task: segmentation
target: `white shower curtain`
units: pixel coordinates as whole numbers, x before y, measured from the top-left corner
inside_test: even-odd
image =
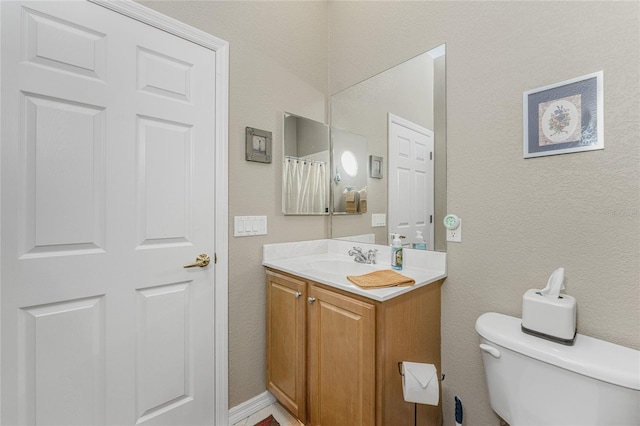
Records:
[[[285,157],[283,163],[283,183],[284,211],[288,214],[321,214],[326,212],[327,200],[326,163],[319,161],[298,159],[293,157]]]

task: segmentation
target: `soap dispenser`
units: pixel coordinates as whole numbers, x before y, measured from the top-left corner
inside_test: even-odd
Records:
[[[403,266],[403,249],[400,238],[404,238],[396,233],[391,234],[393,238],[392,242],[391,259],[391,263],[392,269],[397,270],[402,270]]]
[[[422,235],[422,231],[417,230],[416,233],[415,241],[413,244],[413,248],[416,249],[423,250],[427,250],[427,245]]]

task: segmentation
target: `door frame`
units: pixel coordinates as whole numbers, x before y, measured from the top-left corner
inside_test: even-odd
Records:
[[[215,107],[214,165],[215,171],[214,202],[215,206],[214,217],[215,248],[214,287],[214,375],[213,379],[214,395],[214,415],[213,424],[228,424],[228,418],[228,98],[229,76],[229,43],[223,40],[132,1],[88,0],[93,3],[194,43],[213,51],[216,55],[216,65],[215,88],[216,92]],[[3,233],[0,226],[0,238]]]

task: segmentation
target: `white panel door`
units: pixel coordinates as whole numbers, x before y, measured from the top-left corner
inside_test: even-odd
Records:
[[[214,257],[214,156],[216,92],[216,52],[92,3],[78,2],[2,2],[2,49],[1,276],[1,423],[9,425],[111,425],[154,424],[181,425],[213,424],[214,265],[184,269],[202,252]]]
[[[415,240],[416,231],[421,231],[429,250],[433,250],[434,244],[434,226],[433,222],[434,206],[434,172],[433,165],[434,135],[432,131],[389,113],[388,131],[389,161],[389,192],[388,196],[389,222],[389,233],[398,233],[406,237],[403,241],[403,246],[410,247]]]

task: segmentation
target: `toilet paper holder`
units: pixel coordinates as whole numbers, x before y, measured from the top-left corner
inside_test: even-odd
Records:
[[[401,361],[397,363],[399,374],[402,376],[404,376],[404,374],[402,371],[402,366],[403,362]],[[441,382],[445,380],[445,374],[442,374],[440,378],[437,380]]]
[[[403,362],[401,361],[397,363],[399,375],[404,377],[403,368]],[[418,425],[417,424],[417,403],[414,403],[414,426]],[[442,374],[440,378],[436,379],[440,382],[444,381],[445,377],[445,374]]]

